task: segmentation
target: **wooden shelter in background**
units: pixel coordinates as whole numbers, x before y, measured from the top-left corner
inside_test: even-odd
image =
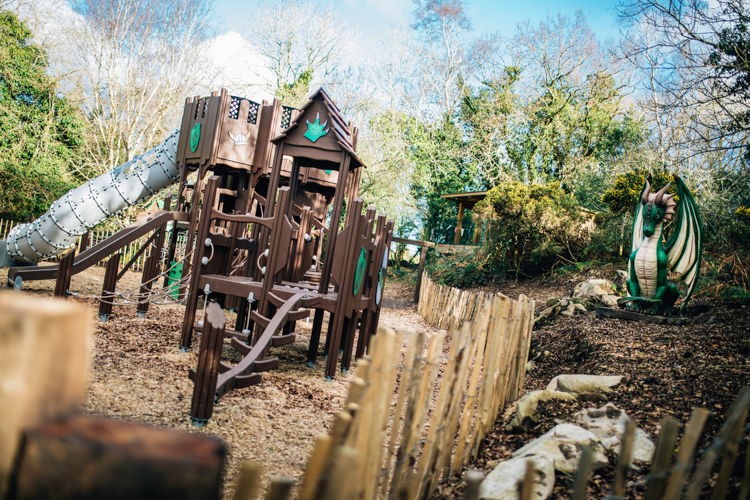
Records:
[[[479,192],[469,192],[453,193],[441,195],[442,198],[458,204],[458,214],[456,222],[453,242],[436,243],[436,251],[439,253],[452,253],[474,249],[481,243],[481,231],[474,231],[471,240],[471,244],[461,244],[461,238],[464,227],[465,210],[473,210],[474,206],[485,198],[489,191],[481,191]]]

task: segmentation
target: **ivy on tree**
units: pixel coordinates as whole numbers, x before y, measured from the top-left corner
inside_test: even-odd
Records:
[[[0,217],[20,221],[32,220],[45,212],[53,202],[81,181],[72,174],[80,163],[83,144],[83,124],[72,105],[57,93],[56,82],[47,75],[48,60],[44,50],[30,41],[32,35],[29,29],[9,11],[0,12]]]

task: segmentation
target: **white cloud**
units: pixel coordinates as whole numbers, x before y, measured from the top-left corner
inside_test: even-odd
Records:
[[[236,32],[230,31],[209,41],[207,51],[212,65],[204,79],[205,87],[215,90],[225,87],[231,94],[249,98],[258,102],[264,99],[270,100],[274,97],[268,92],[267,87],[273,80],[273,76],[265,60],[243,36]]]

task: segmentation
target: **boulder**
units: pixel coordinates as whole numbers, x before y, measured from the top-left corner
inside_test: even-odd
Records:
[[[600,297],[600,301],[605,305],[609,307],[617,307],[618,305],[618,301],[621,297],[617,295],[603,295]]]
[[[577,396],[589,396],[606,394],[612,392],[612,388],[620,384],[622,377],[618,376],[580,375],[566,374],[557,376],[551,380],[546,389],[548,391],[555,391],[573,394]]]
[[[572,317],[574,315],[576,308],[575,306],[577,305],[572,302],[568,302],[570,303],[567,303],[566,308],[565,310],[561,312],[561,314],[568,317]]]
[[[530,392],[523,396],[517,403],[516,413],[508,426],[507,430],[520,429],[526,430],[534,426],[540,420],[537,411],[539,401],[560,400],[571,401],[577,399],[574,395],[563,392],[544,390],[539,390]]]
[[[480,486],[479,494],[480,498],[499,500],[517,500],[520,496],[520,485],[525,477],[528,461],[533,461],[535,477],[532,495],[533,500],[545,500],[551,495],[554,486],[555,476],[553,462],[548,458],[540,456],[525,458],[517,458],[501,462],[487,476]]]
[[[604,447],[614,453],[619,454],[621,445],[621,438],[624,432],[626,423],[629,418],[625,412],[610,403],[598,409],[591,408],[580,411],[574,415],[574,422],[581,427],[588,430],[598,437]],[[651,462],[655,447],[647,432],[637,428],[631,462],[635,460],[646,462]]]
[[[605,279],[590,279],[577,285],[574,291],[573,298],[595,302],[600,302],[610,306],[614,300],[614,306],[619,297],[616,293],[616,287],[609,281]]]
[[[598,438],[591,432],[579,426],[568,423],[564,423],[556,426],[545,434],[513,453],[512,458],[529,457],[544,457],[552,461],[555,469],[566,474],[574,475],[577,470],[580,459],[582,446],[589,446],[593,452],[594,469],[599,468],[608,462],[604,447]]]

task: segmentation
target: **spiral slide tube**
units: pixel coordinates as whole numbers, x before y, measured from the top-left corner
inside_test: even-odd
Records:
[[[4,242],[0,242],[0,267],[27,265],[58,255],[75,244],[79,236],[106,219],[173,184],[179,180],[179,172],[175,160],[179,137],[179,129],[162,143],[149,151],[74,189],[52,204],[49,210],[36,221],[14,227]]]

